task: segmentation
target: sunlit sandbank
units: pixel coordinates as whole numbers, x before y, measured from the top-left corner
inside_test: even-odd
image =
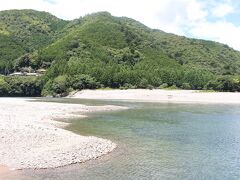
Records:
[[[138,101],[147,102],[159,102],[180,103],[223,103],[240,104],[240,93],[228,92],[208,92],[204,91],[184,90],[157,90],[135,89],[130,89],[128,90],[86,90],[80,91],[71,96],[73,98],[89,99],[93,99],[124,100]]]
[[[84,113],[95,111],[104,111],[124,109],[124,107],[112,106],[89,106],[77,104],[49,103],[51,102],[35,102],[19,98],[0,98],[0,164],[11,169],[20,169],[31,168],[35,169],[42,168],[52,168],[64,166],[69,164],[82,162],[99,157],[112,151],[116,146],[116,144],[108,140],[90,136],[92,137],[81,136],[60,128],[67,125],[68,123],[59,122],[54,120],[60,118],[66,118],[85,117]]]

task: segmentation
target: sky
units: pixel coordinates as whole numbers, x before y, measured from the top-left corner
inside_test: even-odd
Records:
[[[210,40],[217,41],[228,45],[236,50],[240,50],[240,10],[240,1],[238,0],[0,0],[0,10],[19,9],[31,9],[50,12],[52,14],[60,18],[67,20],[75,19],[90,13],[102,11],[107,11],[116,16],[124,16],[132,18],[146,25],[151,28],[160,29],[166,32],[182,35],[189,37]]]

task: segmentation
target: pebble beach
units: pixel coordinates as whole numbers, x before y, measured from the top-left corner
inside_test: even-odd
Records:
[[[126,109],[124,107],[114,106],[89,106],[77,104],[69,104],[46,102],[36,102],[28,99],[16,98],[0,98],[0,167],[6,167],[11,170],[18,169],[31,169],[54,168],[64,166],[71,164],[84,162],[88,160],[97,158],[114,150],[117,145],[109,140],[91,136],[89,137],[79,135],[61,128],[69,124],[55,120],[59,118],[84,118],[86,113],[100,111],[109,111]]]

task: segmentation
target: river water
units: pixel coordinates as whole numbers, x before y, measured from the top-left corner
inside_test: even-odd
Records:
[[[130,110],[89,114],[89,117],[85,119],[75,119],[67,129],[79,134],[96,136],[112,140],[118,144],[118,148],[113,152],[96,160],[92,160],[82,164],[77,164],[55,169],[41,170],[27,170],[21,171],[19,177],[23,179],[87,179],[91,180],[98,179],[199,179],[240,179],[240,105],[217,105],[195,104],[179,104],[157,103],[141,103],[109,101],[78,100],[72,99],[57,99],[54,101],[72,103],[81,103],[91,105],[113,104],[118,105],[128,106]]]

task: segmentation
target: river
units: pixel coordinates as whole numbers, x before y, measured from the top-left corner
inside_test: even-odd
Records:
[[[98,179],[196,179],[240,179],[240,105],[175,104],[161,103],[150,103],[110,101],[78,100],[76,99],[54,99],[55,102],[80,103],[91,105],[97,105],[110,104],[128,106],[129,110],[88,114],[88,118],[82,119],[75,119],[67,129],[79,134],[95,136],[101,137],[112,140],[118,144],[117,149],[113,152],[100,158],[81,164],[77,164],[54,169],[40,170],[24,170],[19,172],[19,176],[23,179],[87,179],[91,180]]]

